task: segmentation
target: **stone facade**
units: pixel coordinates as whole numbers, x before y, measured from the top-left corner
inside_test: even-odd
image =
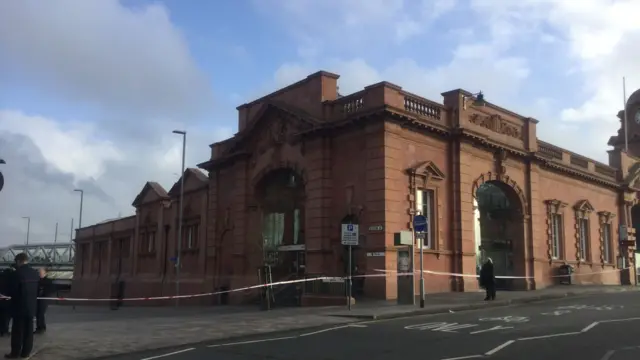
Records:
[[[360,228],[359,246],[353,248],[353,270],[360,274],[380,274],[380,270],[396,270],[398,247],[394,246],[394,233],[412,228],[412,218],[418,211],[429,216],[430,231],[424,250],[424,268],[435,272],[474,274],[483,251],[499,257],[506,275],[519,279],[509,282],[509,288],[538,289],[555,284],[558,266],[569,264],[576,270],[575,282],[585,284],[627,284],[635,282],[634,226],[640,226],[640,216],[634,216],[640,172],[640,124],[630,130],[629,154],[624,151],[622,132],[610,139],[609,166],[537,139],[536,130],[538,121],[501,108],[461,89],[443,93],[442,105],[407,92],[397,85],[382,82],[345,97],[338,94],[338,75],[321,71],[270,95],[239,107],[238,133],[230,139],[211,145],[211,158],[198,166],[208,172],[208,179],[194,169],[186,172],[185,225],[197,226],[197,245],[183,249],[180,293],[197,293],[254,285],[259,279],[259,269],[274,252],[273,281],[304,276],[345,276],[348,254],[340,239],[342,223],[357,223]],[[175,269],[170,259],[175,253],[177,208],[176,187],[167,193],[158,184],[148,183],[134,202],[137,215],[77,230],[78,251],[73,290],[76,297],[109,297],[116,278],[127,282],[126,297],[172,295],[176,292]],[[479,288],[475,278],[427,275],[427,292],[470,291]],[[363,297],[392,299],[397,296],[396,276],[370,277],[361,284]],[[504,196],[505,209],[487,212],[479,201],[479,192],[491,185]],[[311,285],[303,287],[307,303],[340,294],[340,287]],[[239,292],[231,294],[231,302],[247,302],[256,296],[255,292]],[[630,97],[628,112],[640,108],[640,92]],[[219,297],[203,297],[197,301],[209,303],[220,301]],[[629,226],[626,237],[620,233],[620,225]],[[479,247],[478,220],[484,237]]]

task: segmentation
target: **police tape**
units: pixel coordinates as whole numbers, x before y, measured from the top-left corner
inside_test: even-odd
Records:
[[[427,274],[443,276],[462,277],[467,277],[478,278],[479,274],[452,273],[448,272],[444,272],[428,270],[423,270],[424,273]],[[616,272],[629,269],[629,267],[624,268],[591,272],[576,273],[572,273],[572,276],[582,276]],[[533,279],[533,276],[501,276],[499,275],[494,278],[501,279]],[[373,271],[391,274],[395,273],[399,273],[397,270],[374,269]],[[419,274],[421,270],[417,270],[413,272],[400,272],[403,276],[407,276],[404,274],[411,274],[415,273]],[[562,278],[567,277],[567,275],[553,275],[549,278]]]
[[[164,300],[194,298],[205,297],[238,292],[246,291],[275,286],[299,283],[339,279],[346,280],[350,277],[317,277],[313,278],[299,279],[292,280],[280,281],[271,283],[254,285],[240,288],[213,292],[193,294],[177,295],[150,297],[140,297],[117,299],[119,298],[81,298],[59,297],[38,297],[38,300],[61,301],[95,302],[120,301],[139,301]],[[352,279],[356,278],[390,276],[389,274],[365,274],[363,275],[355,275],[351,276]],[[9,300],[12,298],[0,294],[0,299],[5,300]],[[406,274],[402,274],[399,276],[408,276],[413,274],[411,272]]]
[[[140,297],[117,299],[119,298],[82,298],[60,297],[38,297],[39,300],[81,302],[101,302],[124,301],[128,302],[178,299],[197,298],[254,290],[269,287],[292,284],[319,281],[333,281],[338,280],[342,281],[352,279],[397,276],[413,276],[420,273],[419,269],[415,271],[401,272],[393,270],[374,269],[375,274],[362,274],[343,277],[327,277],[329,276],[311,278],[288,280],[264,284],[260,284],[234,289],[213,292],[192,294],[149,297]],[[480,276],[476,274],[453,273],[428,270],[422,270],[426,274],[441,276],[466,277],[478,278]],[[573,276],[580,276],[622,271],[629,268],[616,269],[585,273],[574,273]],[[534,277],[522,276],[495,276],[499,279],[529,279]],[[0,300],[9,300],[12,298],[0,294]],[[566,277],[566,275],[555,275],[551,278],[562,277]]]

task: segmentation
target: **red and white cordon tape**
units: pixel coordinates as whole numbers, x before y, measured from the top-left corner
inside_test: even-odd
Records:
[[[477,278],[480,276],[477,274],[451,273],[447,272],[443,272],[427,270],[422,270],[426,274],[445,276],[462,277],[470,277]],[[572,276],[580,276],[600,274],[604,273],[619,272],[623,270],[629,269],[628,267],[626,268],[616,269],[600,271],[593,272],[577,273],[572,273]],[[531,279],[535,277],[530,276],[495,276],[495,278],[502,279]],[[389,274],[399,273],[395,270],[391,270],[375,269],[373,271]],[[568,275],[554,275],[550,278],[560,278],[565,277]],[[411,272],[402,272],[401,276],[411,275]],[[419,274],[421,270],[416,270],[413,272]]]
[[[164,300],[194,298],[213,296],[228,293],[247,291],[266,287],[325,280],[342,279],[348,279],[348,277],[318,277],[316,278],[289,280],[270,283],[268,284],[261,284],[235,289],[205,293],[192,294],[168,296],[148,297],[141,297],[117,299],[113,298],[78,298],[56,297],[39,297],[38,300],[63,301],[94,302],[119,301],[139,301]],[[412,272],[399,272],[395,270],[391,270],[373,269],[378,274],[353,275],[351,279],[358,278],[383,277],[395,275],[398,276],[411,276],[415,274],[420,274],[419,270]],[[428,270],[422,270],[426,274],[441,276],[466,277],[471,277],[476,278],[480,275],[474,274],[453,273]],[[602,273],[617,272],[627,269],[626,267],[621,269],[617,269],[585,273],[574,273],[573,276],[593,275]],[[533,277],[515,276],[496,276],[496,278],[503,279],[526,279]],[[11,298],[0,294],[0,300],[8,300]],[[565,275],[554,275],[552,278],[567,276]]]

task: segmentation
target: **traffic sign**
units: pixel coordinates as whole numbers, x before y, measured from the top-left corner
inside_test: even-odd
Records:
[[[425,216],[421,215],[415,215],[413,219],[413,224],[415,233],[416,232],[425,232],[427,227],[427,219]]]
[[[359,234],[359,225],[355,224],[342,224],[341,241],[342,245],[353,246],[358,246]]]

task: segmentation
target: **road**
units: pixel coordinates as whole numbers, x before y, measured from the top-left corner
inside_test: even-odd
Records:
[[[342,360],[366,359],[371,360],[411,359],[430,360],[457,360],[483,358],[500,360],[517,359],[521,360],[564,359],[569,356],[586,360],[640,360],[640,293],[634,292],[585,296],[500,308],[389,320],[372,321],[321,329],[268,335],[247,339],[214,343],[140,354],[134,354],[113,358],[113,360],[194,360],[198,359],[243,360],[271,359]]]

